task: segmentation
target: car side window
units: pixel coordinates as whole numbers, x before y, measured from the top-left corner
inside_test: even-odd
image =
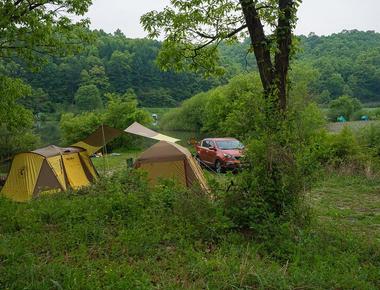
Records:
[[[202,144],[202,147],[209,148],[210,146],[209,145],[209,141],[208,140],[204,140]]]
[[[209,141],[209,148],[216,148],[214,141]]]

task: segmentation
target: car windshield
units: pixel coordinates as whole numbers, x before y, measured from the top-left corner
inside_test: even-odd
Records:
[[[242,143],[237,140],[228,140],[224,141],[218,141],[216,142],[218,147],[222,150],[228,150],[239,149],[243,149],[244,147],[244,145]]]

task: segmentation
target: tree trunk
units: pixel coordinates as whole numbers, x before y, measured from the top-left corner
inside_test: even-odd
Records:
[[[279,8],[280,14],[276,31],[277,47],[277,51],[275,57],[275,76],[276,86],[278,90],[279,105],[281,110],[284,111],[286,110],[288,94],[288,77],[289,65],[292,41],[292,34],[291,19],[293,0],[279,0]]]
[[[288,93],[288,74],[289,68],[290,52],[292,41],[292,30],[291,23],[293,0],[278,0],[278,4],[279,16],[277,28],[275,32],[276,38],[277,51],[274,58],[274,66],[272,62],[270,50],[270,44],[265,34],[263,26],[255,3],[251,0],[240,0],[240,2],[251,40],[251,44],[253,48],[264,90],[265,98],[274,97],[274,105],[276,109],[282,112],[286,110]]]
[[[262,84],[264,89],[264,96],[269,97],[273,91],[274,79],[274,71],[270,53],[270,47],[267,39],[264,32],[264,29],[257,11],[255,5],[252,0],[240,0],[240,2],[246,22],[255,56],[257,63],[261,79]]]

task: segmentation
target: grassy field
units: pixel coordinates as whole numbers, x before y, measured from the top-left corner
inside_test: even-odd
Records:
[[[315,212],[311,226],[289,236],[280,232],[267,241],[258,242],[236,232],[224,231],[224,221],[212,203],[207,198],[185,194],[180,189],[167,191],[164,187],[151,192],[139,182],[139,176],[132,172],[114,179],[105,179],[93,187],[74,193],[65,193],[39,199],[26,204],[17,204],[0,198],[0,289],[380,289],[380,181],[361,177],[332,175],[324,177],[309,194],[307,198]],[[109,167],[120,168],[133,153],[125,153],[119,156],[108,157]],[[102,160],[95,159],[97,166],[101,166]]]
[[[316,210],[320,221],[332,223],[339,227],[360,235],[368,241],[374,241],[380,243],[380,181],[377,179],[367,179],[360,176],[337,176],[323,179],[310,194],[311,202],[313,206]]]
[[[350,121],[352,122],[338,123],[336,122],[332,123],[328,123],[327,128],[329,132],[335,133],[339,133],[343,128],[347,127],[354,131],[359,131],[367,127],[372,125],[379,124],[379,121]]]
[[[230,228],[230,223],[223,213],[218,202],[203,196],[194,195],[171,185],[161,186],[155,189],[148,188],[135,171],[122,172],[127,166],[127,159],[138,157],[139,151],[121,152],[117,154],[92,159],[102,178],[98,183],[86,189],[44,197],[25,204],[19,204],[0,198],[0,289],[380,289],[380,180],[358,176],[330,174],[322,177],[305,198],[311,208],[313,217],[310,225],[302,229],[292,229],[282,226],[270,237],[260,240]],[[210,180],[215,180],[224,187],[231,175],[216,176],[208,170],[205,176]]]
[[[129,151],[127,152],[122,152],[114,154],[111,154],[104,156],[96,158],[92,158],[92,161],[97,170],[100,175],[104,175],[104,173],[111,173],[122,169],[127,167],[128,166],[127,159],[131,159],[135,160],[141,152],[139,151]]]

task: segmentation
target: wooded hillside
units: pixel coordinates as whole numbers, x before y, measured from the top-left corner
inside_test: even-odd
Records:
[[[145,39],[127,39],[120,30],[111,35],[101,31],[95,31],[90,33],[93,42],[77,55],[65,57],[47,57],[47,63],[37,72],[18,59],[4,60],[0,66],[2,73],[12,77],[20,77],[33,87],[33,93],[22,100],[23,104],[37,113],[42,112],[53,112],[62,105],[66,108],[76,104],[75,94],[90,92],[97,94],[106,102],[105,93],[113,92],[117,93],[134,92],[137,96],[140,105],[147,107],[172,107],[195,94],[226,83],[231,77],[256,67],[253,55],[248,53],[249,45],[247,41],[229,46],[221,45],[221,60],[227,73],[220,79],[205,79],[192,73],[162,72],[154,62],[162,43]],[[359,98],[363,102],[380,102],[380,34],[375,32],[343,31],[342,33],[325,36],[310,35],[299,37],[299,52],[295,61],[316,70],[312,82],[313,97],[320,103],[326,103],[344,94]]]

